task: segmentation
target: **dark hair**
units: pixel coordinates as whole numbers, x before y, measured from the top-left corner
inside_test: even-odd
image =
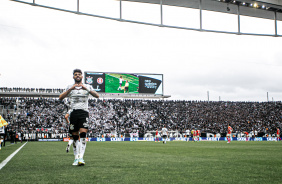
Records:
[[[78,72],[82,74],[82,71],[79,69],[74,69],[73,72],[73,76],[74,74],[74,73]]]

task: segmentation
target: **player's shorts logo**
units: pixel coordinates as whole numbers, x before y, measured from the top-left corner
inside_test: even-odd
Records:
[[[86,83],[88,84],[92,84],[93,82],[93,77],[88,76],[87,78],[86,76]]]
[[[99,77],[97,80],[98,85],[99,84],[102,84],[103,82],[103,78]]]
[[[74,130],[74,125],[72,124],[70,124],[70,130]]]
[[[85,127],[89,127],[88,123],[83,123],[84,128]]]

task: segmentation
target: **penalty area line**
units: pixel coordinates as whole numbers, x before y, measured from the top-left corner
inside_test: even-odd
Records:
[[[0,170],[15,156],[27,143],[27,142],[19,148],[8,157],[1,163],[0,164]]]

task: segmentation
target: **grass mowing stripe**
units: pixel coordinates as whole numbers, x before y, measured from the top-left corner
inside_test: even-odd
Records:
[[[65,153],[66,143],[62,142],[29,142],[5,167],[0,173],[1,182],[6,183],[115,183],[133,183],[135,184],[142,183],[237,183],[259,184],[261,183],[281,183],[282,161],[280,154],[282,150],[281,143],[271,142],[234,142],[227,144],[223,141],[218,142],[168,142],[167,144],[151,142],[88,142],[84,158],[86,163],[85,167],[71,166],[74,159],[73,152]]]
[[[0,170],[15,156],[27,143],[27,142],[19,148],[12,154],[2,162],[0,164]]]

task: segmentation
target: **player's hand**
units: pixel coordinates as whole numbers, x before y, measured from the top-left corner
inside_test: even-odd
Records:
[[[82,88],[82,84],[75,84],[70,88],[72,90],[77,89],[75,90],[80,90]]]

